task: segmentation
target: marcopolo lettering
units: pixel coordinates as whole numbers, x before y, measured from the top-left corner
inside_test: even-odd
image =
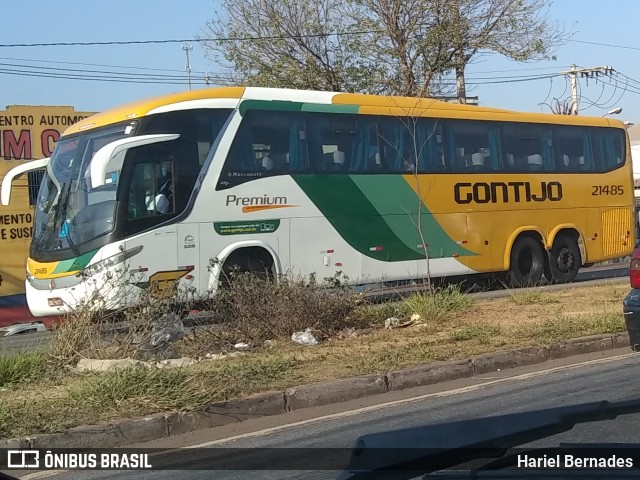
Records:
[[[529,202],[559,201],[563,198],[562,185],[558,182],[542,182],[533,184],[530,182],[478,182],[476,183],[457,183],[454,187],[454,198],[456,203],[461,204],[477,203],[482,204],[488,203]]]
[[[227,195],[226,200],[226,206],[232,205],[239,206],[269,205],[283,205],[287,204],[287,197],[269,196],[265,194],[263,196],[249,197],[239,197],[235,195]]]

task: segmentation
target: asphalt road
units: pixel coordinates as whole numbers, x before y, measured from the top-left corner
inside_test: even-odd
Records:
[[[539,366],[516,369],[453,382],[448,385],[387,394],[378,400],[379,404],[368,405],[366,401],[345,403],[331,414],[292,423],[295,412],[278,417],[279,426],[259,429],[259,418],[239,425],[255,423],[253,430],[240,434],[242,427],[236,427],[235,437],[226,438],[215,429],[199,432],[195,435],[165,439],[145,446],[174,448],[197,444],[219,447],[248,448],[270,447],[285,448],[318,447],[351,448],[358,435],[474,418],[604,400],[613,401],[640,399],[638,372],[640,368],[640,354],[629,353],[627,348],[606,354],[602,353],[545,363]],[[628,415],[612,420],[576,426],[573,430],[533,443],[528,446],[552,447],[561,442],[638,442],[640,415]],[[180,472],[180,478],[185,480],[262,478],[266,479],[337,478],[338,471],[207,471],[185,470]],[[67,472],[52,476],[53,472],[46,472],[48,478],[55,480],[69,479],[118,480],[170,480],[175,478],[176,472],[159,470],[120,472],[97,471]],[[45,477],[41,472],[24,478],[30,480]],[[197,450],[205,454],[207,450]]]

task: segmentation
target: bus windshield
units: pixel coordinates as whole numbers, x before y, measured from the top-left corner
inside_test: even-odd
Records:
[[[93,189],[90,180],[90,162],[96,152],[107,144],[134,134],[135,123],[128,123],[90,132],[59,141],[51,158],[50,165],[43,179],[35,208],[33,244],[38,251],[76,250],[75,246],[84,243],[109,232],[113,229],[117,187],[119,179],[119,172],[110,172],[111,176],[106,185]]]

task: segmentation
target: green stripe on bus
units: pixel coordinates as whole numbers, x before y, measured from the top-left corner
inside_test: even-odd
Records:
[[[274,101],[252,100],[245,100],[240,103],[239,110],[243,113],[248,110],[264,110],[287,111],[296,111],[326,113],[351,114],[358,113],[359,105],[343,105],[295,102],[289,101]]]
[[[99,249],[96,250],[86,253],[78,257],[62,261],[60,261],[52,273],[56,274],[61,273],[72,272],[84,269],[95,255]]]
[[[395,261],[416,260],[424,257],[403,243],[379,214],[372,204],[348,175],[293,175],[292,177],[347,243],[364,255],[378,260],[390,262]],[[375,249],[382,246],[381,250]]]
[[[247,110],[266,110],[289,111],[300,111],[303,104],[299,102],[284,101],[244,100],[239,104],[239,109],[242,113]]]
[[[357,114],[359,110],[359,105],[322,104],[318,104],[304,103],[301,110],[305,112],[326,113],[354,114]]]
[[[399,175],[350,175],[354,182],[367,198],[390,228],[404,244],[418,253],[424,251],[416,247],[422,243],[418,230],[418,211],[420,206],[421,220],[420,225],[425,241],[429,246],[429,251],[432,258],[450,257],[455,254],[462,256],[476,255],[474,253],[457,244],[444,230],[424,203],[419,200],[415,192],[403,177]]]

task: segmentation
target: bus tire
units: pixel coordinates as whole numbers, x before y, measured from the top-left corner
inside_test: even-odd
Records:
[[[240,254],[238,255],[232,255],[227,259],[223,265],[220,277],[220,285],[224,288],[229,287],[232,278],[234,274],[250,273],[257,278],[264,281],[273,281],[274,277],[273,268],[273,262],[269,255],[264,255]]]
[[[549,270],[551,278],[547,279],[552,283],[569,283],[574,280],[582,264],[580,250],[575,239],[568,235],[562,234],[555,239],[552,247],[549,253]]]
[[[539,283],[544,272],[544,263],[545,265],[544,251],[539,241],[529,236],[525,236],[517,239],[511,251],[510,260],[510,268],[508,272],[508,284],[513,287],[517,288],[535,285]]]

